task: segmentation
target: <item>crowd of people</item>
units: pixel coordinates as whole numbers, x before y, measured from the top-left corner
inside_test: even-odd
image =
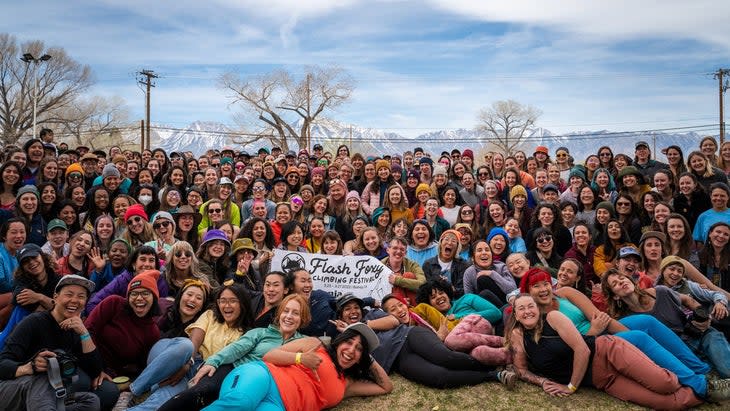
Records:
[[[101,151],[55,143],[52,130],[44,129],[21,147],[7,146],[0,155],[0,399],[4,409],[145,410],[291,409],[316,410],[334,406],[347,397],[389,394],[392,372],[427,387],[448,388],[494,381],[512,390],[518,380],[537,385],[549,395],[565,397],[588,385],[621,399],[656,409],[680,409],[730,398],[730,318],[727,313],[730,288],[730,145],[706,136],[688,156],[676,145],[660,150],[667,163],[655,159],[646,141],[635,142],[633,157],[604,146],[584,159],[572,157],[568,146],[507,153],[466,149],[440,153],[417,147],[411,151],[364,156],[343,144],[330,153],[320,145],[294,152],[266,146],[253,153],[225,147],[198,155],[154,149],[140,152],[113,147]],[[313,285],[312,273],[300,268],[287,272],[271,270],[275,250],[331,255],[376,257],[388,270],[392,292],[379,301],[346,293],[337,298]]]

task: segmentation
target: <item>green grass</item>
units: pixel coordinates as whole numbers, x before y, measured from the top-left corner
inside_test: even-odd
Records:
[[[442,390],[428,388],[395,375],[391,375],[394,385],[393,393],[385,396],[347,399],[334,409],[339,411],[346,410],[372,411],[409,410],[419,411],[510,410],[526,409],[535,410],[640,410],[645,409],[636,405],[618,400],[602,392],[589,388],[582,388],[569,398],[556,398],[544,393],[539,387],[519,381],[514,391],[507,391],[501,384],[490,382],[471,387]],[[730,408],[730,401],[720,405],[702,405],[702,410],[726,409]]]

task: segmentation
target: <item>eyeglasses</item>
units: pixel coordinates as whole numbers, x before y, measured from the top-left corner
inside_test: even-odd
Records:
[[[180,194],[176,192],[172,191],[167,194],[169,197],[178,198],[180,197]]]
[[[134,223],[138,223],[143,219],[140,217],[138,215],[127,220],[126,223],[128,225],[130,225]]]
[[[224,305],[228,305],[232,306],[233,305],[237,305],[240,303],[238,299],[237,298],[233,298],[229,299],[219,298],[217,301],[218,304],[222,306]]]
[[[555,155],[557,156],[555,157],[564,158],[562,157],[566,157],[569,155],[565,153],[559,153]]]
[[[132,291],[128,294],[130,299],[135,299],[139,297],[148,298],[152,296],[152,292],[148,290],[145,290],[141,291]]]
[[[209,207],[208,212],[210,213],[219,214],[217,213],[222,213],[222,209],[221,208],[211,209]]]
[[[552,236],[542,236],[537,239],[537,241],[539,244],[543,244],[543,243],[552,241]]]
[[[222,165],[218,164],[211,164],[210,166],[216,168],[218,168]]]
[[[611,153],[609,152],[604,152],[599,154],[600,157],[610,157],[611,155]]]
[[[266,188],[265,187],[257,186],[252,188],[252,191],[266,191]]]
[[[79,179],[83,176],[79,173],[70,173],[68,177],[71,179]]]
[[[631,203],[629,202],[618,202],[617,201],[616,206],[631,206]]]
[[[158,229],[162,227],[166,228],[170,226],[170,222],[167,221],[163,221],[159,223],[155,223],[153,226],[154,229]]]
[[[174,255],[179,258],[183,256],[190,258],[193,255],[192,252],[188,251],[177,251]]]

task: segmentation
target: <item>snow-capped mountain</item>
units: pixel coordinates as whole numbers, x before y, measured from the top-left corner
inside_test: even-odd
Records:
[[[311,126],[312,144],[321,143],[327,151],[335,152],[339,145],[344,144],[351,147],[351,152],[360,152],[366,156],[399,153],[419,146],[437,156],[443,151],[450,151],[455,148],[463,150],[470,147],[479,159],[480,153],[494,147],[486,137],[473,129],[440,130],[427,133],[411,138],[395,133],[377,129],[353,126],[326,119],[321,119]],[[670,145],[680,146],[686,154],[697,148],[703,135],[694,132],[680,133],[624,133],[605,130],[573,132],[557,135],[544,128],[536,128],[527,136],[519,147],[531,155],[537,145],[546,145],[551,152],[561,146],[569,148],[572,156],[580,161],[603,145],[609,145],[615,153],[625,153],[633,156],[635,142],[643,140],[649,143],[655,158],[665,160],[660,150]],[[238,150],[243,149],[252,153],[264,146],[271,146],[268,141],[262,140],[246,145],[241,144],[242,138],[240,133],[220,123],[200,121],[196,121],[183,130],[159,126],[154,127],[152,143],[169,151],[190,151],[199,156],[210,148],[221,148],[225,146],[231,146]],[[296,143],[292,143],[288,149],[298,150]],[[301,127],[300,123],[294,123],[294,129]]]

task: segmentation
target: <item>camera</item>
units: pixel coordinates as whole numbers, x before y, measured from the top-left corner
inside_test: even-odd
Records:
[[[77,372],[76,357],[69,353],[61,349],[53,350],[56,355],[56,360],[58,361],[60,373],[61,378],[65,380],[74,376]]]
[[[684,329],[684,333],[693,338],[701,338],[704,333],[704,331],[696,327],[692,322],[702,323],[709,320],[709,315],[706,309],[702,307],[698,307],[700,308],[695,309],[692,313],[688,318]]]

